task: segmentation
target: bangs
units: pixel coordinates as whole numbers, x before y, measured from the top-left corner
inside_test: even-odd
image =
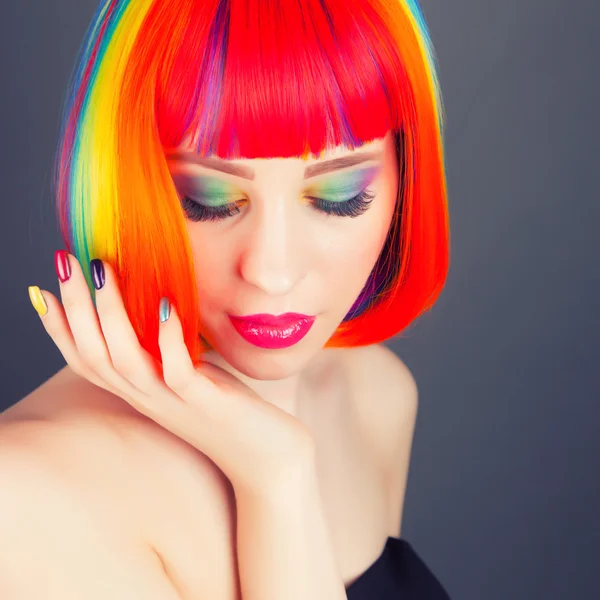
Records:
[[[396,48],[378,14],[365,2],[336,3],[335,10],[330,12],[326,0],[297,0],[250,2],[243,0],[223,0],[216,2],[195,2],[189,9],[189,17],[183,29],[175,22],[176,40],[163,34],[163,38],[171,40],[169,50],[170,66],[157,76],[156,118],[159,135],[164,148],[178,147],[189,134],[190,148],[201,155],[214,155],[225,158],[309,157],[341,144],[353,148],[384,135],[389,129],[398,127],[398,107],[391,104],[390,84],[402,67]]]

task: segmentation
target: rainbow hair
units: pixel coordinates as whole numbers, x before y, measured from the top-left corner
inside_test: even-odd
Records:
[[[157,313],[160,298],[166,295],[177,308],[189,354],[197,365],[206,346],[199,336],[200,316],[191,248],[182,209],[166,162],[165,149],[177,147],[188,134],[198,153],[228,158],[308,157],[344,143],[352,148],[394,131],[401,175],[396,209],[383,252],[351,310],[328,341],[325,347],[350,347],[377,343],[396,335],[432,306],[444,286],[449,264],[449,221],[443,146],[443,106],[430,37],[417,0],[104,0],[90,24],[69,84],[57,154],[55,184],[59,225],[67,251],[78,257],[94,299],[89,261],[94,257],[109,262],[116,271],[126,309],[142,346],[160,362]]]

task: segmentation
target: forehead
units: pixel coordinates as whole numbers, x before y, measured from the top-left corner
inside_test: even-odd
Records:
[[[231,159],[232,162],[251,165],[264,163],[268,161],[280,160],[293,161],[300,161],[304,164],[311,164],[326,160],[338,158],[356,153],[369,152],[383,152],[393,147],[392,136],[392,132],[388,131],[385,136],[371,140],[353,148],[344,144],[339,145],[325,150],[319,155],[310,154],[306,159],[295,157],[287,157],[255,158],[251,159],[245,158],[239,158]],[[187,135],[177,149],[189,152],[193,152],[193,146],[191,142],[191,135]],[[207,158],[213,157],[218,158],[212,154],[207,156]]]

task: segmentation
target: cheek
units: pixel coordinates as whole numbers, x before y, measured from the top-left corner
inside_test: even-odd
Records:
[[[391,209],[386,207],[379,210],[373,210],[373,214],[360,216],[352,226],[341,235],[337,235],[334,242],[325,250],[319,258],[321,277],[328,289],[338,293],[344,291],[354,300],[366,282],[383,248],[387,235],[391,219]]]
[[[219,243],[222,239],[211,237],[209,228],[203,228],[199,224],[187,221],[187,229],[193,255],[197,288],[202,298],[206,299],[210,296],[222,294],[225,286],[225,277],[228,268],[227,263],[228,257],[227,248],[219,248]]]
[[[339,239],[335,247],[329,248],[325,256],[321,257],[318,262],[324,266],[327,271],[337,279],[345,279],[351,276],[360,278],[360,274],[371,269],[378,255],[376,240],[363,237],[361,242],[357,242],[361,238],[350,237],[352,238],[345,240],[341,244]]]

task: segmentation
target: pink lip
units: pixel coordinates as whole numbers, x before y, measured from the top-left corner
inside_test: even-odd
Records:
[[[315,320],[317,316],[310,316],[297,313],[286,313],[278,316],[262,313],[240,317],[228,315],[234,327],[243,338],[254,345],[262,348],[273,349],[285,348],[293,345],[298,342],[307,334]]]

